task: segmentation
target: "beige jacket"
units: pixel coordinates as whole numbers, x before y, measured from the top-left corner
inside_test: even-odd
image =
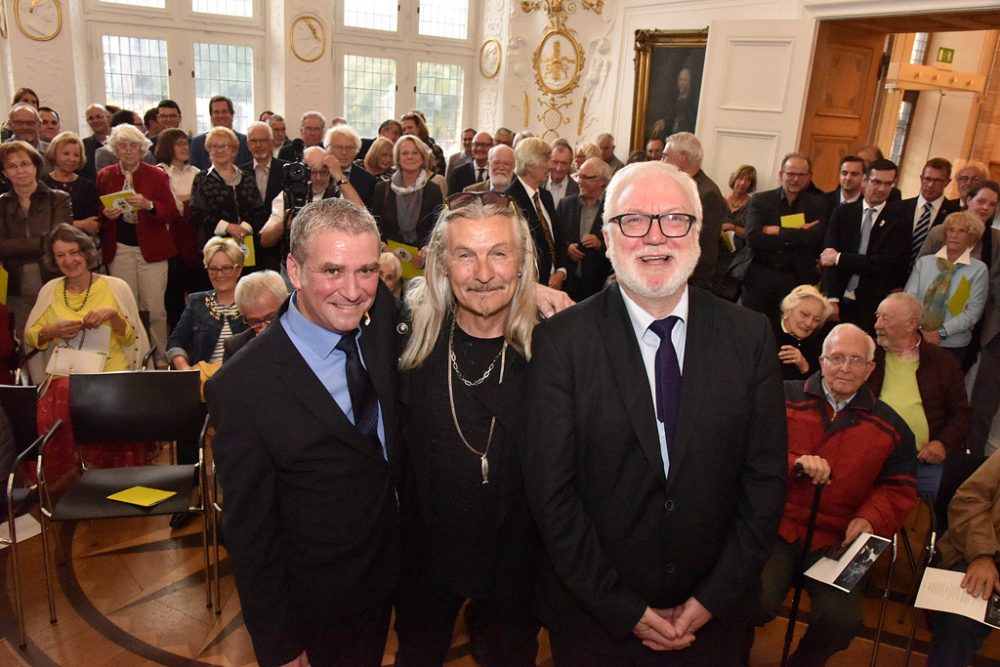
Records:
[[[959,487],[948,508],[949,528],[937,544],[942,558],[941,567],[949,568],[961,559],[968,563],[982,555],[1000,556],[1000,450],[993,455]]]

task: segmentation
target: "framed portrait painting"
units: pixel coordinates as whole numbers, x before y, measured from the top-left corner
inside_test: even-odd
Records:
[[[636,69],[631,142],[632,150],[642,149],[651,137],[663,138],[680,131],[695,132],[700,92],[703,77],[708,33],[708,29],[692,31],[636,30]]]

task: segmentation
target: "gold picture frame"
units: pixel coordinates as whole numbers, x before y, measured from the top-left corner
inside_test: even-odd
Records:
[[[60,34],[63,26],[63,14],[61,0],[14,0],[13,8],[17,27],[24,36],[32,40],[42,42],[50,41]],[[27,7],[27,17],[22,19],[23,12],[22,1]],[[34,12],[41,7],[39,13]]]
[[[663,138],[678,131],[694,132],[707,47],[708,28],[700,30],[670,31],[656,30],[635,30],[635,82],[630,151],[643,149],[646,141],[655,136]],[[673,95],[665,91],[677,91]],[[650,92],[656,91],[655,98]]]
[[[289,29],[289,41],[293,55],[301,61],[306,63],[318,61],[326,53],[327,39],[327,31],[321,18],[313,14],[304,14],[295,18],[292,22]]]
[[[480,48],[479,55],[479,68],[481,76],[486,79],[492,79],[496,77],[501,69],[502,61],[502,48],[498,40],[493,37],[484,41]]]
[[[534,52],[533,63],[536,83],[543,92],[553,95],[566,94],[578,85],[585,65],[585,54],[574,33],[566,28],[550,28],[544,34]]]

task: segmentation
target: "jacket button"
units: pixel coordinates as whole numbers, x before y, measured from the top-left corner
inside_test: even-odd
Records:
[[[671,499],[667,499],[664,504],[664,509],[669,512],[672,512],[674,509],[674,504],[672,500]]]
[[[674,563],[671,562],[666,564],[665,568],[665,572],[668,574],[673,574],[675,571],[676,567]]]

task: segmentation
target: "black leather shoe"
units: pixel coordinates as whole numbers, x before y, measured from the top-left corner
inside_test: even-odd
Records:
[[[196,515],[194,512],[179,512],[172,515],[169,524],[172,529],[178,529],[187,525]]]

